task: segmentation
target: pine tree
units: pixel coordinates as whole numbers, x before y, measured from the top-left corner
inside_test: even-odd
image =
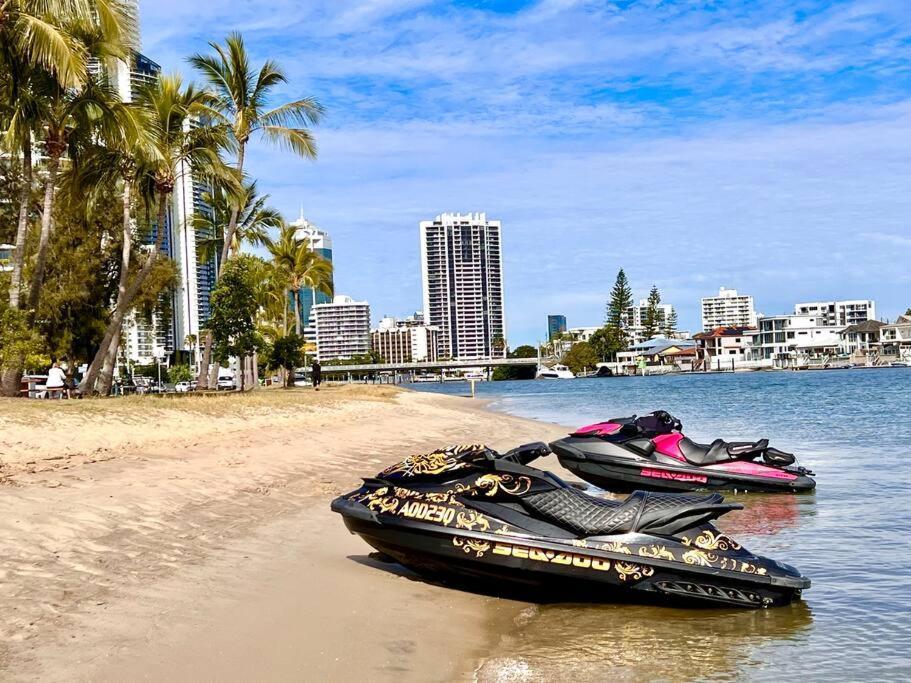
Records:
[[[654,284],[649,294],[645,318],[643,325],[643,335],[646,340],[651,339],[656,336],[659,330],[659,326],[662,321],[661,312],[659,306],[661,299],[659,291]]]
[[[632,291],[627,277],[622,267],[618,273],[615,283],[611,292],[611,297],[607,305],[607,312],[606,328],[610,354],[626,347],[627,338],[624,328],[624,313],[632,304]]]
[[[664,336],[670,339],[673,337],[677,330],[677,315],[675,309],[671,308],[670,314],[664,322]]]

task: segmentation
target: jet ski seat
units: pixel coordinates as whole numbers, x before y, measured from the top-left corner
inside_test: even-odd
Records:
[[[778,466],[786,466],[794,463],[796,459],[793,455],[769,447],[767,438],[754,442],[726,442],[718,438],[708,445],[697,443],[684,436],[678,443],[680,451],[688,462],[694,465],[703,466],[738,460],[753,460],[761,456],[768,464]]]
[[[594,497],[573,488],[566,487],[526,496],[521,499],[524,506],[546,520],[576,533],[580,537],[587,537],[636,532],[646,532],[654,534],[672,534],[678,531],[715,518],[731,510],[743,508],[738,504],[724,504],[721,494],[693,495],[636,491],[623,501],[608,500]]]

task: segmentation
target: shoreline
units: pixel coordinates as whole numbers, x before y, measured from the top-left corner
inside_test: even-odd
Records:
[[[378,680],[448,680],[470,678],[526,604],[438,587],[376,562],[367,544],[351,534],[328,508],[329,501],[407,453],[426,451],[449,443],[485,441],[497,449],[563,434],[563,428],[492,411],[485,400],[376,387],[350,387],[322,391],[262,392],[257,396],[162,402],[156,400],[4,403],[0,412],[0,536],[10,539],[9,552],[0,561],[0,670],[6,680],[106,680],[186,676],[218,678],[298,678],[307,673],[334,680],[365,676]]]

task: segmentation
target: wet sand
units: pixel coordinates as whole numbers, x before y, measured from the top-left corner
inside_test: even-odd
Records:
[[[0,408],[0,677],[4,680],[450,680],[468,677],[526,604],[432,586],[370,557],[370,548],[349,533],[328,507],[329,500],[403,455],[453,443],[484,441],[497,448],[556,437],[565,431],[554,426],[487,412],[479,401],[376,387],[348,387],[324,391],[258,392],[259,396],[67,402],[2,401]]]

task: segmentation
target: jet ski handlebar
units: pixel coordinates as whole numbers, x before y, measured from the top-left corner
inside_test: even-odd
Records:
[[[498,459],[506,461],[514,462],[521,465],[526,465],[540,457],[544,457],[552,452],[546,443],[540,442],[534,442],[525,444],[512,449],[498,458]]]

